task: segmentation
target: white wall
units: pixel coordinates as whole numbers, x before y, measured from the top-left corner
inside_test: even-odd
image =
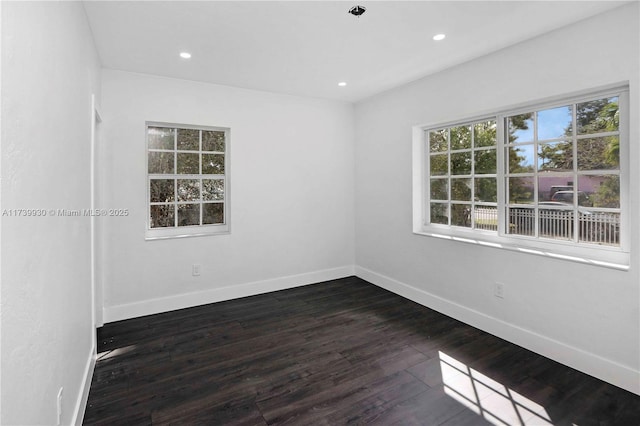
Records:
[[[638,87],[639,83],[638,4],[635,3],[475,60],[377,96],[356,105],[356,274],[500,336],[640,394],[639,234],[640,172],[635,165],[640,164]],[[412,126],[461,119],[521,103],[629,80],[631,92],[631,215],[631,269],[626,272],[416,235],[412,234]],[[505,299],[492,296],[495,281],[505,283]]]
[[[99,94],[99,64],[82,4],[77,2],[33,3],[29,2],[2,2],[2,209],[80,209],[89,207],[90,193],[89,178],[91,93]],[[81,398],[86,373],[93,349],[92,334],[89,244],[89,218],[55,217],[48,215],[42,218],[2,217],[2,393],[2,424],[57,424],[56,399],[59,388],[63,387],[62,423],[71,424]]]
[[[107,183],[101,190],[101,207],[130,209],[129,217],[111,218],[103,223],[104,283],[105,322],[349,275],[354,261],[353,190],[353,108],[350,104],[296,97],[103,69],[103,91],[101,140],[105,149],[100,156],[101,181]],[[144,240],[146,211],[145,120],[231,128],[230,156],[231,214],[231,233],[226,235],[151,241]],[[202,264],[201,277],[191,277],[191,264]]]

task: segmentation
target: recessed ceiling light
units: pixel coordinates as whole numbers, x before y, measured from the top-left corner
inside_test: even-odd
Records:
[[[437,34],[433,36],[433,40],[438,41],[440,41],[446,38],[445,34]]]
[[[339,81],[338,86],[343,87],[347,85],[347,83],[345,82],[340,82]]]
[[[185,59],[189,59],[191,58],[191,54],[188,52],[181,52],[180,55],[181,58]]]

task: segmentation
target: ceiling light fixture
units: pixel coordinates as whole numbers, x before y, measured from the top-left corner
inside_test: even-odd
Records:
[[[356,5],[349,9],[348,13],[353,15],[357,17],[359,17],[366,12],[366,8],[363,6]]]
[[[445,34],[437,34],[433,36],[433,40],[438,41],[440,41],[446,38]]]
[[[342,87],[347,86],[347,83],[345,82],[340,82],[339,81],[338,86]]]
[[[191,54],[188,52],[182,52],[179,54],[181,58],[185,59],[189,59],[191,58]]]

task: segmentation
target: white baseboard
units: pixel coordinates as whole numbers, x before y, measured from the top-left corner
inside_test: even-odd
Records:
[[[445,299],[409,285],[362,267],[354,266],[355,275],[371,283],[463,322],[539,354],[636,394],[640,395],[640,372],[629,367],[539,334],[529,330],[519,327],[483,313]]]
[[[104,323],[106,323],[195,306],[223,301],[291,288],[345,277],[354,275],[354,270],[352,265],[341,267],[253,282],[203,291],[181,294],[169,297],[152,299],[134,303],[105,307],[104,312]]]
[[[71,425],[81,426],[88,401],[89,393],[96,362],[96,347],[92,345],[86,365],[79,395],[75,406],[74,413]]]

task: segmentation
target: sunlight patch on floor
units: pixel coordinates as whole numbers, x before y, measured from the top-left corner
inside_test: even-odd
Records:
[[[494,425],[504,425],[508,426],[519,425],[554,426],[544,407],[519,394],[487,376],[471,368],[443,352],[439,352],[440,364],[445,393]]]
[[[125,354],[134,350],[137,346],[138,345],[129,345],[131,346],[126,346],[121,348],[117,348],[112,350],[107,351],[98,353],[97,355],[97,359],[98,361],[112,358]]]

